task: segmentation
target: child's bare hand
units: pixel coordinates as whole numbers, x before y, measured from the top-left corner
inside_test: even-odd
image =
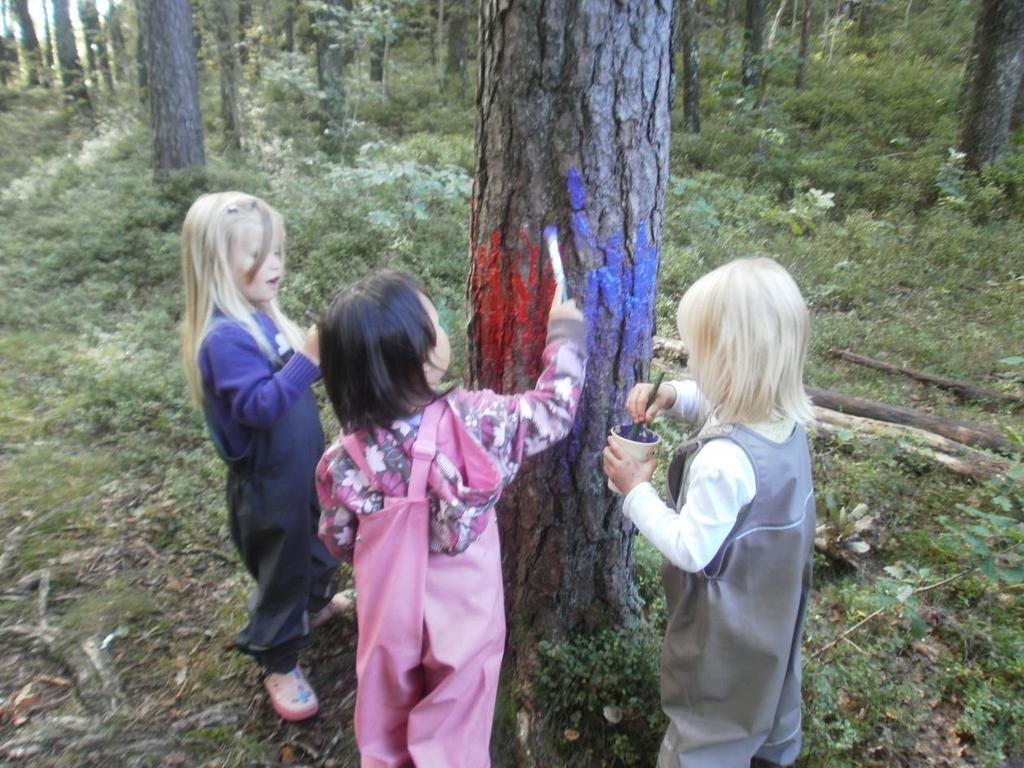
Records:
[[[603,466],[605,473],[614,485],[625,495],[642,482],[650,482],[657,465],[657,458],[653,457],[644,462],[638,462],[627,454],[624,449],[609,438],[607,445],[603,452]]]
[[[315,323],[309,327],[302,347],[301,353],[316,365],[319,366],[320,362],[319,345],[319,335],[317,326]]]
[[[626,412],[633,422],[645,422],[651,420],[658,412],[674,406],[677,394],[675,389],[670,383],[661,383],[656,396],[652,398],[653,385],[649,383],[638,383],[632,389],[627,399]]]
[[[549,314],[549,321],[562,319],[583,320],[583,314],[577,307],[574,299],[570,299],[562,303],[556,295]]]

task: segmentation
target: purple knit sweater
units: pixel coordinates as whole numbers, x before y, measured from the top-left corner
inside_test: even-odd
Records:
[[[245,327],[221,316],[205,337],[200,347],[199,361],[208,413],[225,437],[230,458],[239,458],[247,452],[252,430],[268,428],[295,403],[297,399],[320,375],[319,368],[299,351],[291,355],[283,366],[269,359]],[[271,345],[282,359],[287,358],[292,349],[268,316],[258,312],[254,317]]]

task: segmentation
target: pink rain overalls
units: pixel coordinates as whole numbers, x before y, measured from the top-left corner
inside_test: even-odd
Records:
[[[447,456],[460,440],[448,433],[460,426],[450,412],[439,437],[438,430],[447,407],[443,397],[426,407],[413,448],[410,479],[406,497],[386,497],[381,511],[361,516],[353,552],[359,634],[356,661],[358,685],[355,713],[355,729],[363,768],[418,766],[422,768],[485,768],[490,765],[489,744],[505,634],[504,606],[497,524],[491,517],[479,538],[460,554],[431,553],[428,547],[429,502],[427,496],[428,472],[439,443]],[[342,439],[345,450],[366,477],[376,484],[358,437],[349,434]]]

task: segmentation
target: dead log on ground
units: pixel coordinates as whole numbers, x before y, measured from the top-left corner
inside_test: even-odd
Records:
[[[847,414],[864,417],[886,422],[906,425],[929,431],[963,444],[1007,454],[1024,454],[1024,447],[1016,445],[997,432],[965,422],[939,417],[916,410],[864,398],[855,397],[816,387],[806,386],[806,390],[814,405]],[[684,361],[689,355],[681,342],[656,336],[653,340],[654,350]]]
[[[946,441],[950,446],[946,451],[936,447],[933,439],[921,439],[918,434],[923,431],[901,425],[888,424],[815,407],[816,422],[813,428],[821,433],[837,436],[845,429],[859,435],[876,436],[896,438],[910,438],[910,441],[902,439],[899,444],[901,449],[935,462],[958,474],[978,479],[982,479],[1005,472],[1009,462],[951,441]],[[932,436],[941,440],[946,440],[937,435]]]
[[[985,388],[964,380],[950,379],[881,361],[846,349],[842,350],[833,349],[831,355],[855,364],[903,376],[953,392],[962,399],[983,400],[990,400],[1017,405],[1024,402],[1024,398],[1011,394]]]

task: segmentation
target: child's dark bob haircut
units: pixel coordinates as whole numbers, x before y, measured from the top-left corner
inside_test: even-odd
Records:
[[[339,422],[346,432],[387,426],[395,420],[411,416],[438,396],[427,381],[424,367],[437,341],[434,326],[420,298],[429,296],[423,287],[409,275],[391,269],[382,269],[373,272],[337,293],[319,324],[320,367],[325,388]]]

